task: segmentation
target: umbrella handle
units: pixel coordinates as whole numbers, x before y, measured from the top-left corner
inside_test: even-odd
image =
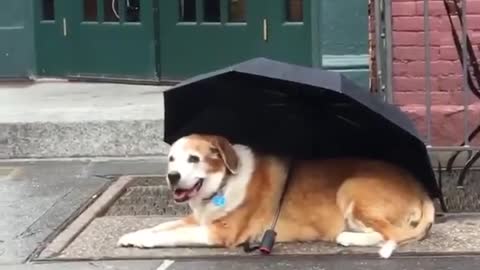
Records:
[[[293,171],[293,162],[289,162],[288,171],[283,188],[274,218],[270,229],[266,231],[263,235],[262,240],[259,246],[250,246],[250,242],[246,241],[243,246],[244,248],[244,252],[249,253],[253,251],[258,250],[264,255],[270,255],[272,251],[274,246],[277,233],[275,232],[275,228],[279,218],[280,213],[287,190],[292,177]]]

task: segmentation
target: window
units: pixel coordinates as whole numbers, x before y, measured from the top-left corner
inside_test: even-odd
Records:
[[[231,22],[245,22],[246,20],[246,0],[229,0],[229,12],[228,21]],[[264,1],[266,0],[261,0]]]
[[[125,21],[130,22],[139,22],[140,20],[140,0],[124,0],[125,2]]]
[[[97,21],[97,0],[84,0],[84,6],[83,4],[84,12],[84,21]]]
[[[120,0],[104,0],[104,21],[109,22],[118,22],[119,20],[118,5],[118,1]]]
[[[54,0],[42,0],[42,20],[51,20],[49,21],[55,20],[55,15]]]
[[[178,0],[179,8],[179,21],[186,22],[195,22],[196,20],[196,0]]]
[[[290,22],[302,22],[303,20],[303,0],[286,0],[286,20]]]
[[[204,22],[219,22],[221,21],[220,10],[220,0],[205,0],[203,1],[204,15]]]

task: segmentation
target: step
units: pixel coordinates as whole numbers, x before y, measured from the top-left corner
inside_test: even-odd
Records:
[[[131,156],[164,155],[169,148],[163,141],[163,119],[164,115],[163,92],[169,87],[161,86],[105,83],[87,83],[49,80],[35,83],[16,83],[0,85],[0,159],[17,158],[85,157],[102,156]]]
[[[164,103],[163,94],[170,86],[100,83],[72,82],[61,80],[44,80],[34,83],[20,83],[0,84],[0,159],[28,158],[113,157],[121,157],[165,155],[170,147],[163,141],[164,125]],[[425,107],[410,105],[402,108],[423,131]],[[434,135],[456,135],[454,144],[462,139],[459,125],[464,123],[459,119],[448,118],[456,123],[455,128],[445,132],[438,128],[433,131]],[[438,159],[444,165],[453,152],[431,152],[431,158],[436,168]],[[442,110],[434,110],[445,115],[453,114],[462,108],[447,106]],[[455,162],[455,166],[462,167],[468,158],[468,154],[463,152]],[[474,121],[470,121],[469,125],[473,128]],[[480,164],[479,159],[475,166]]]

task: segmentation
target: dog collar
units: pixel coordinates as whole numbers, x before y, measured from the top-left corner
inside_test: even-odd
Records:
[[[220,207],[224,207],[226,203],[226,198],[224,194],[223,190],[226,185],[226,177],[223,178],[221,183],[220,186],[217,191],[213,193],[210,197],[203,199],[206,203],[212,202],[215,206]]]
[[[222,191],[220,190],[216,192],[212,194],[213,195],[209,197],[204,199],[203,200],[205,204],[211,203],[216,206],[219,207],[224,207],[226,203],[226,198]]]
[[[218,193],[212,197],[211,201],[215,206],[220,207],[224,207],[226,203],[226,200],[224,195],[222,194],[218,194]]]

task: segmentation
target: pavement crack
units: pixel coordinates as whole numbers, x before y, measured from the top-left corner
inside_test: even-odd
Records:
[[[33,221],[31,225],[30,225],[22,232],[14,237],[14,239],[25,238],[31,237],[32,236],[39,232],[38,230],[34,230],[35,225],[53,209],[60,203],[76,189],[76,185],[75,187],[70,188],[63,196],[56,200],[37,218]]]

